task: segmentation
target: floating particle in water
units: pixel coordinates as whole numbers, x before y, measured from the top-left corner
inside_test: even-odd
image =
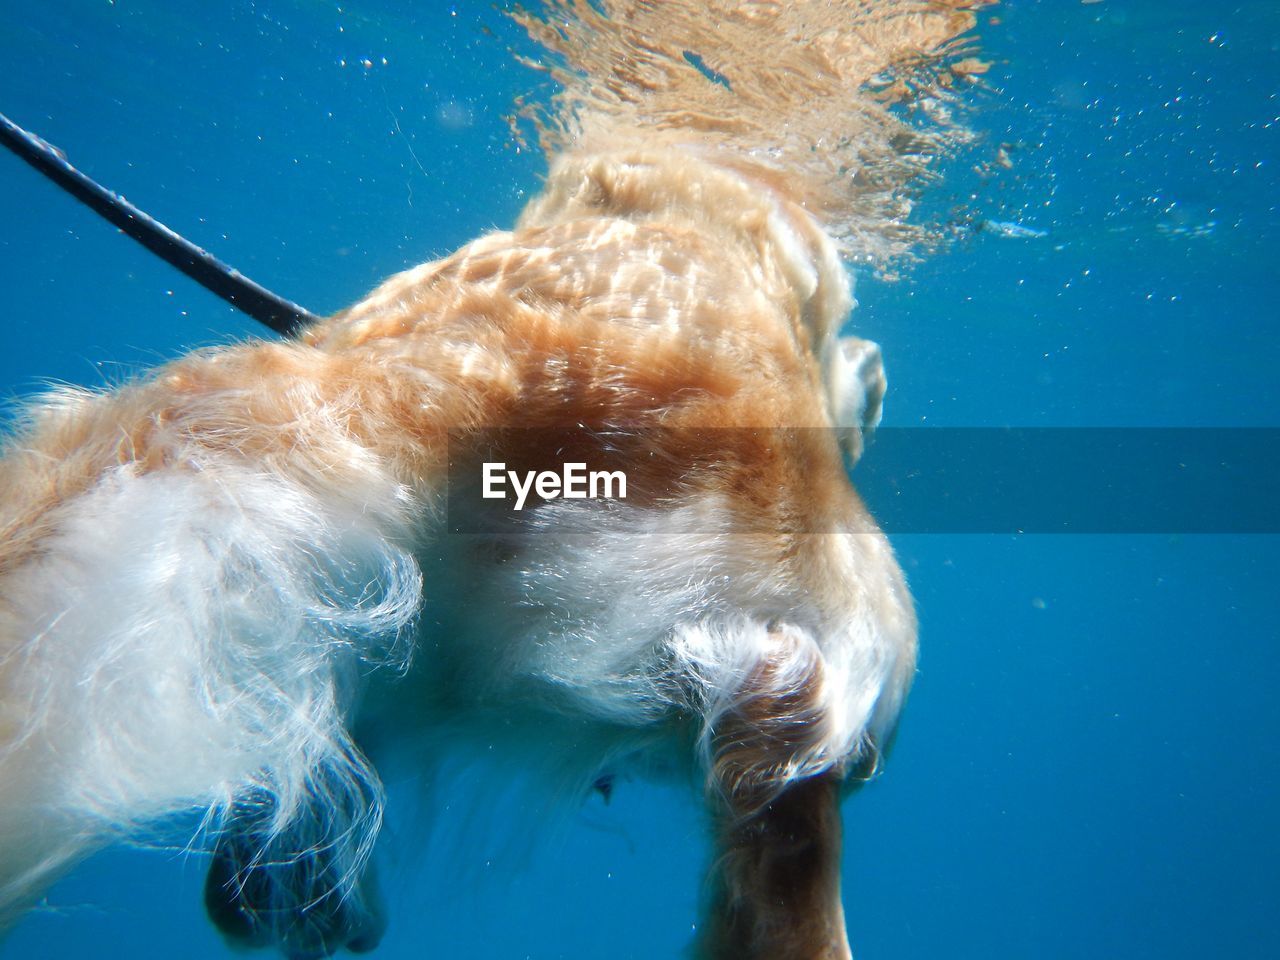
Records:
[[[985,219],[980,222],[978,227],[979,231],[1010,239],[1033,239],[1042,238],[1048,235],[1048,231],[1030,227],[1014,222]]]

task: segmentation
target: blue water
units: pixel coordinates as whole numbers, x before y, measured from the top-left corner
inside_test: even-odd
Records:
[[[851,940],[858,958],[1280,957],[1275,905],[1280,896],[1280,631],[1273,608],[1280,547],[1273,536],[1164,536],[903,536],[895,539],[920,607],[923,651],[919,676],[887,774],[848,802],[845,881]],[[883,343],[891,384],[885,423],[898,426],[1280,426],[1276,384],[1280,170],[1280,9],[1274,2],[1010,1],[984,15],[984,46],[994,65],[972,118],[987,142],[951,165],[926,206],[943,219],[960,206],[991,222],[893,283],[861,278],[857,330]],[[0,109],[63,148],[74,162],[253,277],[321,312],[351,303],[388,273],[452,249],[490,227],[508,224],[538,183],[539,156],[514,149],[502,117],[513,97],[540,82],[506,53],[522,39],[488,4],[417,2],[66,0],[40,5],[0,0]],[[387,884],[393,920],[379,957],[675,958],[695,923],[703,824],[694,800],[673,790],[623,782],[609,807],[597,800],[531,850],[513,837],[450,843],[468,818],[455,806],[440,813],[425,857],[396,842]],[[11,348],[0,352],[0,384],[18,397],[53,379],[101,385],[199,344],[258,334],[249,322],[139,251],[9,157],[0,157],[0,281]],[[180,851],[110,851],[85,864],[0,944],[0,958],[227,956],[200,908],[203,862]],[[1007,142],[1014,168],[985,178],[971,168]],[[494,821],[519,821],[520,795],[495,799]],[[392,812],[392,837],[417,831]],[[408,776],[392,784],[393,799],[414,789]]]

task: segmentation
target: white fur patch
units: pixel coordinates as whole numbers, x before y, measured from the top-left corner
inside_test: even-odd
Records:
[[[31,822],[65,835],[61,861],[73,855],[78,838],[136,830],[152,818],[188,808],[217,812],[251,785],[274,795],[282,824],[314,788],[315,770],[376,783],[376,776],[351,749],[343,720],[361,662],[403,669],[409,649],[398,640],[418,608],[421,586],[416,562],[367,517],[322,501],[296,484],[237,464],[206,463],[201,469],[172,469],[140,475],[124,466],[104,476],[94,489],[62,509],[56,531],[35,559],[2,583],[6,712],[21,717],[22,735],[0,754],[0,872],[16,879],[0,892],[0,909],[57,864],[44,855],[27,864],[13,834]]]
[[[519,553],[504,565],[467,568],[465,558],[448,559],[461,581],[469,584],[464,634],[450,630],[438,642],[449,656],[462,659],[469,686],[511,703],[529,679],[557,693],[561,708],[606,723],[640,730],[682,715],[705,727],[743,692],[745,679],[775,652],[770,625],[783,622],[825,666],[823,756],[828,764],[859,754],[866,741],[887,735],[914,670],[915,623],[910,600],[887,541],[879,532],[814,534],[824,547],[831,579],[844,585],[840,591],[816,591],[776,561],[778,548],[771,538],[734,532],[734,516],[725,498],[706,494],[660,509],[605,502],[554,501],[533,512],[513,548]]]

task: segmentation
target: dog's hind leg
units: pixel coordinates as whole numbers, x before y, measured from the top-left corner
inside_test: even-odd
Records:
[[[260,788],[236,803],[224,822],[209,868],[204,893],[206,909],[212,921],[232,944],[243,947],[278,947],[289,960],[319,960],[344,949],[360,953],[375,949],[387,925],[371,864],[367,863],[367,847],[377,823],[366,796],[343,797],[343,791],[361,792],[355,784],[322,785],[317,794],[307,798],[282,829],[276,821],[278,808],[273,796]],[[376,823],[360,822],[371,815]]]
[[[828,723],[823,701],[823,658],[811,640],[783,629],[770,632],[773,648],[752,670],[729,708],[712,719],[710,789],[716,821],[716,860],[712,867],[709,916],[700,936],[699,955],[706,960],[845,960],[850,958],[840,894],[841,827],[839,805],[843,772],[823,746]]]

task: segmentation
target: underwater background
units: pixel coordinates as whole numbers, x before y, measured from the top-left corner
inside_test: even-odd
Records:
[[[1168,532],[1154,535],[897,534],[893,537],[921,612],[921,670],[887,771],[846,803],[845,903],[855,956],[875,958],[1280,957],[1280,669],[1280,541],[1273,535]],[[897,427],[1278,427],[1276,322],[1280,317],[1280,6],[1273,1],[1008,0],[981,13],[982,47],[993,68],[966,98],[980,141],[941,167],[918,212],[952,226],[953,242],[891,281],[859,271],[853,331],[882,343],[890,380],[884,424]],[[384,277],[512,222],[545,169],[538,151],[517,148],[505,119],[516,95],[549,88],[508,51],[533,52],[519,30],[489,3],[293,0],[0,0],[0,110],[63,149],[73,163],[258,281],[320,313],[347,306]],[[695,925],[706,828],[692,792],[623,780],[607,805],[597,796],[538,839],[540,816],[495,770],[462,774],[428,824],[412,822],[413,776],[393,780],[383,879],[392,921],[378,957],[659,958],[681,956]],[[10,399],[34,394],[49,380],[107,385],[189,348],[262,332],[5,155],[0,157],[0,289],[3,293],[0,387]],[[202,857],[168,849],[107,851],[81,866],[0,943],[0,958],[229,956],[201,909]],[[410,838],[432,835],[420,856]]]

